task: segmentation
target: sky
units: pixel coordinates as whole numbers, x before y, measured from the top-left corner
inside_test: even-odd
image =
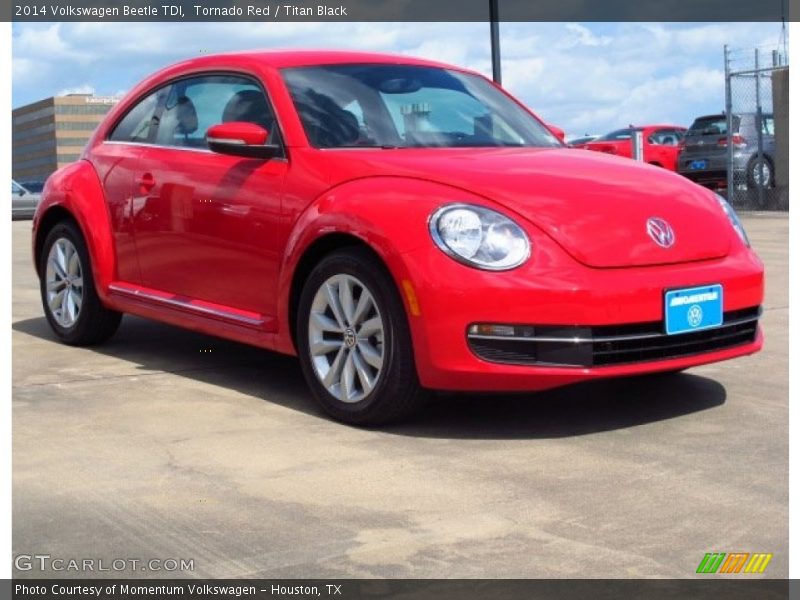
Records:
[[[753,48],[774,49],[781,43],[781,26],[775,23],[502,23],[501,30],[503,85],[544,119],[564,129],[570,135],[603,133],[632,124],[672,124],[688,126],[695,116],[722,111],[724,107],[723,45],[733,46],[735,63],[745,66],[752,61]],[[45,23],[15,24],[12,30],[12,105],[16,107],[51,96],[71,93],[122,94],[147,75],[171,63],[203,53],[264,48],[320,48],[380,51],[434,59],[470,68],[491,77],[489,26],[485,23],[266,23]]]

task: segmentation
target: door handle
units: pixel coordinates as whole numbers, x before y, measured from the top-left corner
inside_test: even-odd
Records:
[[[138,178],[137,182],[140,188],[143,193],[149,192],[156,184],[154,177],[151,173],[145,173]]]

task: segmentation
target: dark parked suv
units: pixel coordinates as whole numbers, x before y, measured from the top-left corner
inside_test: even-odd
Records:
[[[710,187],[715,187],[726,182],[727,174],[726,162],[729,143],[733,143],[734,184],[746,183],[749,188],[755,188],[760,185],[771,188],[774,184],[774,155],[775,147],[773,114],[764,113],[761,117],[762,147],[763,159],[759,162],[758,145],[757,115],[753,113],[733,114],[732,135],[728,135],[726,115],[721,114],[698,117],[686,133],[684,144],[678,159],[678,172],[697,183]]]

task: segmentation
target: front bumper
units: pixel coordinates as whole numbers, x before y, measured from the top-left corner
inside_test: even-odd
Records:
[[[597,364],[594,359],[586,365],[553,365],[482,354],[468,338],[469,326],[476,323],[518,324],[544,327],[569,326],[583,330],[612,327],[648,327],[663,322],[665,290],[719,283],[723,285],[725,317],[759,309],[763,299],[763,264],[753,252],[742,246],[724,259],[670,265],[616,269],[593,269],[576,262],[551,240],[539,238],[536,242],[535,254],[529,262],[518,269],[502,273],[483,272],[457,263],[435,248],[423,248],[403,256],[415,292],[418,311],[409,311],[418,373],[422,384],[431,389],[461,391],[535,391],[602,377],[614,377],[680,369],[754,353],[762,347],[763,337],[755,322],[751,322],[752,331],[725,344],[697,345],[687,354],[675,357],[667,353],[628,353],[619,364]],[[672,344],[680,336],[670,336]]]
[[[492,331],[481,331],[480,326],[471,326],[467,336],[470,349],[477,357],[490,362],[536,366],[589,367],[622,365],[659,360],[666,360],[707,353],[753,342],[757,336],[761,307],[725,312],[723,323],[717,327],[671,335],[664,332],[663,321],[649,323],[592,327],[580,326],[518,326],[502,325],[499,329],[504,333],[500,335]]]

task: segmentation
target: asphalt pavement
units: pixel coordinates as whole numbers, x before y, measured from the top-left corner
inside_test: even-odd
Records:
[[[772,552],[765,577],[788,577],[788,215],[744,215],[745,225],[768,270],[763,321],[767,345],[758,355],[688,370],[683,374],[591,383],[533,395],[440,395],[410,423],[374,430],[360,430],[329,421],[313,403],[295,359],[126,315],[113,340],[97,348],[72,348],[56,342],[43,317],[30,252],[30,221],[13,222],[13,556],[50,555],[45,571],[23,557],[12,574],[17,577],[67,576],[204,577],[517,577],[692,577],[706,552]],[[120,570],[81,573],[53,560],[91,560]],[[183,558],[187,570],[168,571]]]

